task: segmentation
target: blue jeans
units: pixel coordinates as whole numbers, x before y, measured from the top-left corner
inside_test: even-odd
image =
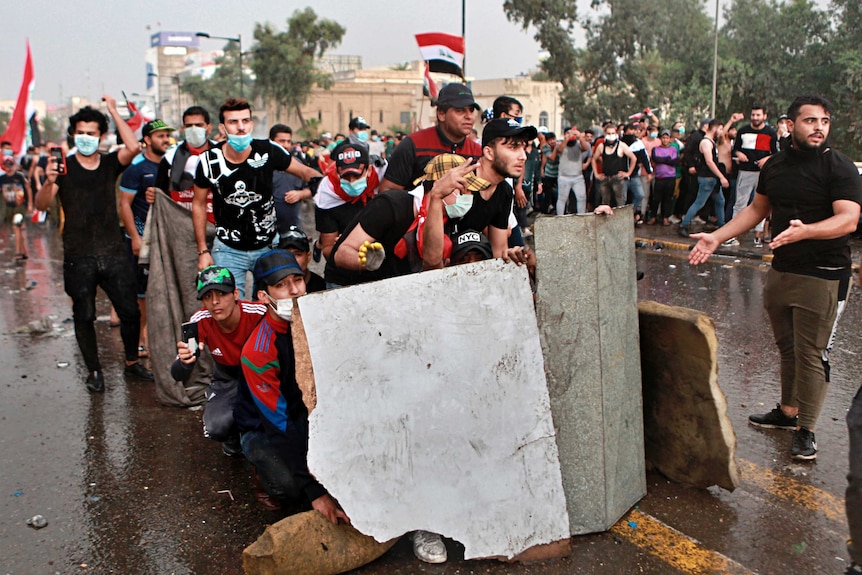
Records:
[[[643,185],[640,176],[631,176],[628,181],[628,189],[632,195],[632,202],[634,206],[634,211],[640,214],[641,206],[644,196]]]
[[[723,226],[725,223],[725,208],[724,196],[720,187],[717,186],[718,180],[713,177],[699,177],[697,178],[698,184],[698,189],[697,196],[693,204],[689,208],[679,227],[687,228],[695,216],[706,203],[711,196],[713,196],[718,226]]]
[[[253,272],[254,266],[258,258],[272,249],[271,247],[266,247],[248,251],[239,250],[226,245],[217,238],[214,241],[211,255],[215,264],[222,267],[228,268],[234,276],[236,287],[240,292],[241,299],[245,299],[245,294],[246,272]],[[278,235],[277,234],[272,245],[278,245]]]

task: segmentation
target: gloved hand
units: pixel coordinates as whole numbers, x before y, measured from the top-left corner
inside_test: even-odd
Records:
[[[385,258],[385,251],[381,243],[365,241],[360,247],[358,251],[358,258],[360,266],[364,269],[370,271],[375,271],[380,268]]]

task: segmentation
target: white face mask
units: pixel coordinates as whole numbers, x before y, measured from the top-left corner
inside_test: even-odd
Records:
[[[276,299],[268,294],[267,295],[270,301],[269,307],[275,312],[277,316],[286,321],[291,321],[293,306],[293,298],[281,299]]]
[[[202,148],[206,142],[206,135],[207,137],[206,129],[198,126],[190,126],[185,129],[185,137],[188,144],[195,148]]]
[[[450,205],[446,203],[445,207],[448,218],[461,218],[469,211],[473,203],[473,196],[466,194],[459,194],[456,198],[455,203]]]

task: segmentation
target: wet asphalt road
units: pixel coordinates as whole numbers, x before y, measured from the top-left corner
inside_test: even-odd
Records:
[[[10,263],[13,253],[5,230],[0,238],[0,469],[0,573],[240,574],[242,549],[257,538],[265,526],[284,515],[259,510],[250,490],[250,470],[244,461],[224,457],[217,444],[201,437],[200,411],[164,407],[155,402],[151,384],[123,379],[119,332],[107,326],[108,302],[100,298],[97,329],[108,388],[103,396],[89,396],[83,384],[84,375],[70,323],[71,309],[63,292],[59,245],[54,230],[30,229],[30,261],[21,267]],[[647,276],[639,285],[639,298],[695,308],[714,317],[719,337],[719,381],[728,398],[729,414],[737,434],[742,484],[735,492],[691,489],[669,483],[657,474],[648,474],[648,496],[609,533],[574,538],[572,558],[528,565],[463,560],[459,545],[450,543],[450,563],[438,567],[417,563],[406,539],[378,561],[356,572],[364,574],[403,573],[468,574],[577,574],[787,573],[802,574],[841,573],[845,567],[843,502],[847,449],[844,413],[860,381],[860,325],[862,298],[854,286],[833,355],[833,383],[816,432],[820,450],[817,463],[801,465],[790,462],[788,432],[756,430],[745,423],[748,413],[771,409],[778,398],[777,355],[760,301],[766,266],[729,260],[690,268],[679,252],[639,250],[638,263]],[[39,531],[26,526],[27,518],[42,514],[49,524]],[[31,322],[41,322],[48,333],[23,333]]]

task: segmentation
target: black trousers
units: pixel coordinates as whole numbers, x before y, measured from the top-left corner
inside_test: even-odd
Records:
[[[120,329],[126,361],[138,361],[138,343],[140,331],[140,315],[136,294],[136,275],[125,253],[115,256],[93,256],[67,257],[64,261],[64,281],[65,291],[73,299],[73,316],[76,339],[88,370],[95,371],[102,369],[99,359],[94,323],[96,318],[95,300],[97,286],[105,291],[121,321]]]

